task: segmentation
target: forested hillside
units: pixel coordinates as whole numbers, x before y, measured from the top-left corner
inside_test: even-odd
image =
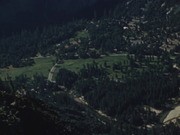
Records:
[[[58,134],[91,135],[95,134],[100,135],[104,134],[113,135],[176,135],[180,134],[180,121],[179,113],[176,109],[180,104],[180,21],[180,4],[178,0],[123,0],[119,2],[107,0],[94,0],[85,2],[80,0],[75,4],[72,4],[70,0],[65,2],[56,0],[56,4],[61,3],[64,8],[70,8],[65,16],[71,12],[80,14],[77,16],[72,14],[65,19],[65,23],[61,23],[52,16],[52,23],[40,27],[24,29],[9,36],[5,36],[0,39],[0,98],[1,102],[0,107],[0,134],[6,135],[16,135],[32,134],[42,135]],[[14,71],[18,72],[16,77],[11,75]],[[36,74],[30,75],[31,70],[35,70]],[[68,2],[75,6],[71,7]],[[173,115],[169,112],[174,111]],[[82,9],[78,7],[82,5]],[[50,12],[51,8],[46,13]]]
[[[37,27],[42,28],[42,27],[46,27],[50,25],[63,24],[69,21],[85,18],[83,19],[92,18],[95,17],[93,16],[100,17],[104,12],[102,11],[106,10],[111,9],[115,6],[118,1],[119,0],[52,0],[1,0],[0,3],[0,36],[11,35],[13,31],[14,32],[20,31],[24,29],[33,30]]]

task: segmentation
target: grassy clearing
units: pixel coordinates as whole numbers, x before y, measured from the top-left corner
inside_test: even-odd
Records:
[[[70,42],[77,41],[80,39],[86,39],[90,38],[89,32],[85,30],[80,31],[76,32],[73,38],[70,38]]]
[[[98,64],[103,66],[105,62],[106,62],[108,66],[109,66],[108,71],[109,72],[111,76],[113,76],[117,74],[120,75],[121,73],[117,71],[115,73],[112,69],[113,63],[117,63],[121,61],[122,63],[125,60],[127,60],[127,58],[125,54],[118,54],[120,55],[116,55],[106,56],[98,59],[94,59],[88,58],[90,59],[85,59],[69,60],[64,60],[66,61],[62,64],[57,65],[57,71],[59,67],[60,68],[65,68],[72,71],[77,72],[83,67],[83,65],[89,64],[93,62],[94,61],[98,63]]]
[[[12,67],[4,69],[0,69],[0,78],[5,79],[7,76],[8,75],[12,77],[13,79],[16,76],[23,75],[21,74],[25,74],[29,77],[31,77],[35,74],[38,73],[42,74],[47,77],[49,72],[49,71],[53,65],[54,62],[52,62],[56,59],[53,57],[47,57],[45,58],[35,58],[34,61],[35,59],[35,64],[32,66],[25,67],[19,68],[14,68]]]
[[[76,33],[75,39],[88,38],[90,37],[89,32],[85,30],[81,31],[80,31]]]
[[[20,75],[25,74],[29,77],[31,77],[35,74],[37,73],[42,74],[46,77],[48,77],[49,72],[52,67],[54,63],[55,59],[54,57],[48,57],[44,58],[35,58],[35,64],[32,66],[25,67],[19,68],[12,68],[12,67],[4,69],[0,69],[0,78],[4,80],[7,76],[8,75],[12,77],[13,78]],[[62,64],[57,65],[56,68],[57,68],[54,75],[57,73],[59,68],[65,68],[75,72],[78,72],[83,66],[84,65],[92,63],[94,61],[98,63],[100,65],[104,65],[105,60],[106,61],[108,66],[109,66],[108,71],[110,74],[110,76],[119,75],[121,75],[121,72],[117,71],[112,71],[112,67],[113,63],[117,63],[121,61],[122,62],[127,59],[126,55],[122,54],[120,54],[118,55],[106,56],[102,58],[96,59],[90,59],[92,58],[86,59],[68,60],[64,60],[66,61]]]

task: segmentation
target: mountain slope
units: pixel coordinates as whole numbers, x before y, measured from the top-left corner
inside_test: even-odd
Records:
[[[25,135],[23,134],[30,135],[51,135],[49,134],[60,135],[64,134],[73,135],[89,135],[95,133],[97,134],[109,132],[108,126],[98,121],[98,118],[92,114],[88,114],[88,112],[81,107],[77,105],[76,104],[76,109],[65,107],[66,108],[60,107],[59,108],[59,109],[49,105],[39,100],[28,97],[19,97],[9,94],[0,92],[0,102],[1,100],[0,108],[1,112],[0,113],[0,134],[3,135]]]
[[[7,1],[0,1],[0,35],[7,34],[14,32],[19,31],[22,29],[28,29],[38,27],[46,26],[50,24],[57,24],[67,22],[67,21],[79,18],[92,18],[94,15],[94,11],[97,11],[97,14],[101,15],[102,14],[104,9],[107,8],[112,8],[117,1],[118,0],[84,0],[52,0],[9,0]]]

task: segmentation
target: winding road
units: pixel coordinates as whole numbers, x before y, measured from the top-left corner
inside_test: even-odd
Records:
[[[112,124],[113,122],[113,125],[116,125],[116,121],[117,120],[113,119],[102,112],[103,111],[98,110],[94,110],[94,108],[90,106],[89,107],[88,101],[87,103],[83,96],[80,97],[75,94],[75,92],[71,91],[70,92],[66,91],[63,92],[65,92],[76,102],[82,106],[86,108],[86,110],[90,111],[91,112],[96,116],[101,119],[98,120],[105,124],[107,123],[111,123]],[[48,81],[54,83],[56,83],[56,80],[55,82],[53,75],[54,77],[55,70],[56,72],[57,66],[58,64],[56,63],[51,69],[48,76]]]
[[[56,83],[55,79],[54,81],[53,78],[54,74],[57,68],[55,67],[59,64],[56,63],[51,69],[48,76],[48,81],[54,83]]]

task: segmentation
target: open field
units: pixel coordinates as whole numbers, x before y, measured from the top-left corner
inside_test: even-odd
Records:
[[[106,56],[98,59],[94,59],[88,58],[90,59],[85,59],[69,60],[64,60],[66,61],[62,64],[59,64],[57,67],[65,68],[70,70],[73,71],[78,72],[83,66],[84,65],[89,64],[87,63],[92,63],[94,61],[98,63],[100,65],[102,64],[103,66],[104,62],[107,62],[107,65],[112,67],[113,63],[117,63],[121,61],[121,62],[125,60],[127,60],[126,56],[122,54],[123,55],[111,56]]]
[[[44,57],[42,58],[35,58],[34,61],[35,59],[35,64],[32,66],[25,67],[19,68],[15,68],[11,67],[2,69],[0,69],[0,78],[4,80],[7,76],[8,75],[12,77],[13,79],[16,76],[23,75],[21,74],[25,74],[29,77],[32,77],[34,74],[39,73],[45,75],[43,76],[48,76],[49,71],[53,65],[55,58],[53,57]]]
[[[99,64],[97,65],[101,65],[103,66],[105,62],[106,62],[108,66],[109,66],[108,71],[110,75],[110,77],[117,75],[120,76],[122,75],[122,73],[118,71],[113,71],[112,69],[113,63],[117,63],[122,62],[125,60],[127,61],[127,59],[126,54],[116,54],[118,55],[105,56],[101,58],[96,59],[88,58],[90,59],[85,59],[69,60],[65,60],[63,64],[58,64],[55,66],[56,68],[53,74],[53,81],[55,78],[56,74],[57,74],[59,69],[62,68],[63,68],[73,71],[77,73],[82,67],[83,69],[83,65],[89,64],[94,62],[92,61],[96,61],[95,62]]]
[[[29,77],[31,77],[35,74],[37,73],[42,74],[47,77],[48,77],[49,72],[50,70],[53,66],[55,59],[54,57],[45,57],[41,58],[35,58],[35,64],[32,66],[25,67],[19,68],[14,68],[12,67],[0,69],[0,78],[4,80],[7,76],[11,76],[13,78],[20,75],[25,74]],[[59,68],[64,68],[68,69],[72,71],[78,72],[83,66],[94,61],[96,61],[99,65],[101,64],[103,65],[106,60],[108,66],[110,66],[109,70],[108,70],[112,76],[116,74],[112,71],[112,67],[113,63],[117,63],[121,61],[122,62],[127,59],[125,54],[120,54],[118,55],[107,56],[97,59],[90,59],[92,58],[86,59],[69,60],[65,60],[63,64],[59,64],[56,66],[56,70],[54,74],[55,75],[58,71]],[[117,74],[119,74],[118,72],[117,70]]]

